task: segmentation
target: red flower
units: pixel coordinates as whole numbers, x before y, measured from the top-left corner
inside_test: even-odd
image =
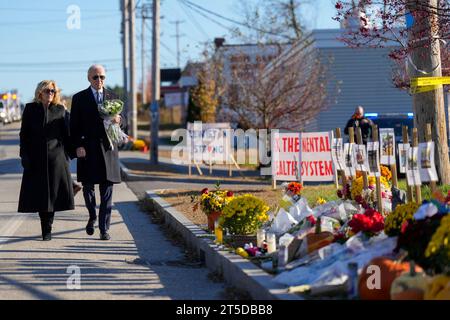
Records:
[[[355,214],[352,219],[348,224],[353,232],[357,233],[361,231],[368,231],[371,229],[372,225],[372,220],[367,216],[363,214]]]
[[[203,190],[202,188],[201,194],[208,194],[208,190],[209,192],[208,188],[204,188]]]
[[[301,184],[297,182],[290,182],[287,187],[287,191],[288,191],[295,195],[300,195],[301,192],[303,188],[302,184]]]
[[[228,197],[232,197],[234,195],[232,191],[228,191],[226,195]]]
[[[350,227],[355,234],[361,231],[365,232],[369,232],[376,233],[382,231],[384,228],[384,219],[382,215],[377,211],[371,208],[367,208],[364,214],[355,214],[349,224]]]
[[[407,229],[409,224],[408,221],[409,220],[406,220],[402,223],[400,232],[403,234],[404,234]]]
[[[341,10],[343,7],[342,3],[338,1],[335,5],[335,7],[337,10]]]
[[[313,215],[311,215],[306,218],[312,225],[313,226],[315,225],[317,220],[316,219]]]

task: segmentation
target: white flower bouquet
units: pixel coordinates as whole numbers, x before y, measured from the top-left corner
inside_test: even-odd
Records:
[[[121,129],[118,123],[113,122],[113,119],[122,112],[124,103],[121,100],[115,99],[113,100],[107,100],[102,104],[98,104],[98,110],[103,120],[104,128],[110,144],[111,148],[114,149],[114,144],[119,144],[128,142],[128,137]]]

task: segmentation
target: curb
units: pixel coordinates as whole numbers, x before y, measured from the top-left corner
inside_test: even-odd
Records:
[[[237,255],[226,250],[220,250],[207,233],[188,219],[182,214],[173,208],[153,191],[146,191],[146,198],[150,200],[150,209],[155,211],[164,217],[164,224],[182,236],[188,247],[196,251],[201,259],[209,270],[220,273],[224,278],[227,283],[240,289],[247,291],[254,300],[303,300],[300,296],[288,292],[287,288],[272,281],[273,277],[251,262]]]
[[[142,176],[131,173],[131,172],[123,163],[119,157],[119,162],[121,174],[122,178],[126,181],[129,181],[131,177],[132,178],[142,178]]]

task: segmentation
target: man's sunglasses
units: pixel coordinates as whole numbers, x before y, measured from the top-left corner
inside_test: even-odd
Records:
[[[91,78],[94,80],[98,80],[100,77],[101,80],[105,80],[105,76],[103,75],[98,76],[100,75],[98,75],[96,75]]]
[[[55,94],[56,92],[56,90],[52,89],[45,89],[44,92],[48,94]]]

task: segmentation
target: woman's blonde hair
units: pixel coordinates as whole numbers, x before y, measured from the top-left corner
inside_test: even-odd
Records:
[[[42,80],[37,86],[35,92],[34,102],[42,102],[42,98],[41,96],[44,90],[48,88],[49,86],[53,86],[54,90],[56,91],[51,102],[53,104],[61,104],[60,90],[57,86],[55,81],[53,80]]]

